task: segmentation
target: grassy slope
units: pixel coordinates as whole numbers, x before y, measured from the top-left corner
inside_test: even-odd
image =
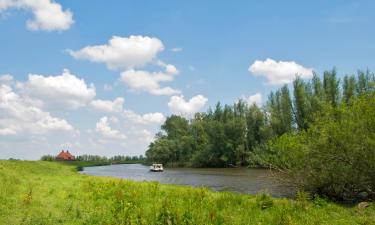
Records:
[[[277,199],[260,200],[261,197],[221,192],[212,192],[204,188],[181,187],[172,185],[162,185],[155,182],[135,182],[111,178],[92,177],[76,173],[75,167],[51,162],[0,161],[0,224],[110,224],[268,224],[325,224],[329,225],[338,224],[375,224],[375,205],[373,204],[368,208],[361,210],[339,206],[335,204],[322,202],[317,203]],[[262,206],[268,205],[272,200],[274,205],[262,210]]]

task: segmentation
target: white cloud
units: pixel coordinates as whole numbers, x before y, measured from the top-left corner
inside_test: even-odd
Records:
[[[5,75],[0,75],[0,85],[1,83],[4,84],[9,84],[13,83],[14,79],[13,81],[13,76],[12,76],[8,74],[3,74]]]
[[[16,130],[9,128],[0,128],[0,136],[11,135],[13,135],[17,133]]]
[[[151,124],[162,124],[166,120],[165,116],[161,113],[158,112],[154,113],[148,113],[141,115],[140,115],[136,113],[131,110],[124,110],[124,114],[123,114],[126,120],[131,122],[132,123],[148,125]]]
[[[89,87],[82,78],[80,79],[65,69],[61,75],[55,76],[44,76],[42,75],[30,74],[26,83],[19,86],[28,96],[42,100],[44,104],[55,107],[59,107],[75,109],[86,105],[95,97],[96,93],[95,87],[92,83]]]
[[[73,17],[73,13],[69,10],[63,10],[61,5],[52,0],[0,0],[0,12],[8,9],[13,8],[31,11],[33,15],[32,19],[27,20],[26,24],[28,29],[33,31],[40,30],[52,31],[57,30],[65,30],[69,29],[74,22]]]
[[[241,99],[245,101],[248,105],[257,104],[255,105],[261,106],[262,102],[262,95],[260,93],[256,93],[256,94],[248,96],[242,96]]]
[[[277,85],[291,83],[295,79],[296,75],[300,76],[302,78],[309,78],[313,76],[313,69],[304,67],[300,65],[293,61],[277,61],[268,58],[264,61],[257,60],[249,67],[249,71],[255,76],[265,76],[269,84],[273,85]]]
[[[124,98],[118,97],[112,101],[104,100],[94,100],[89,104],[94,108],[101,111],[115,113],[117,112],[121,112],[123,109]]]
[[[90,62],[105,63],[109,69],[128,69],[135,68],[143,66],[151,61],[155,58],[158,53],[164,49],[163,43],[159,39],[154,37],[140,36],[121,37],[117,36],[114,36],[110,39],[108,44],[100,45],[88,46],[81,49],[77,51],[68,50],[68,53],[72,56],[77,59],[82,59],[92,61]]]
[[[96,132],[103,136],[104,138],[115,139],[126,139],[126,136],[119,131],[114,129],[110,127],[109,122],[107,117],[102,117],[96,124]]]
[[[160,60],[157,62],[157,66],[158,65],[165,68],[165,72],[168,74],[172,75],[176,75],[180,73],[179,72],[177,68],[173,65],[172,64],[168,64]]]
[[[171,48],[171,51],[174,52],[179,52],[183,50],[182,48],[177,47],[175,48]]]
[[[70,125],[66,120],[59,118],[51,116],[49,112],[46,112],[32,104],[30,102],[28,99],[22,97],[13,91],[11,87],[4,84],[0,86],[0,135],[7,135],[23,133],[36,134],[43,134],[54,130],[71,131],[75,129]]]
[[[175,75],[179,74],[179,70],[174,65],[166,63],[156,57],[158,53],[164,50],[164,45],[158,38],[145,36],[136,36],[124,37],[114,36],[110,39],[108,44],[100,45],[88,46],[76,51],[68,50],[68,53],[76,59],[84,59],[93,62],[102,63],[106,64],[109,69],[122,71],[120,80],[129,87],[133,91],[142,91],[147,92],[153,95],[169,95],[180,94],[180,91],[169,87],[161,87],[160,82],[169,82],[173,80]],[[161,67],[166,71],[162,72],[152,72],[138,69],[145,66],[150,62],[154,65]],[[105,85],[105,90],[111,90],[112,86]]]
[[[182,96],[173,96],[171,97],[169,103],[168,101],[168,106],[171,112],[175,114],[184,116],[189,118],[193,116],[197,112],[202,109],[208,100],[207,98],[201,95],[197,95],[193,97],[188,101],[185,101],[184,96],[180,95]]]
[[[154,141],[154,137],[153,133],[146,129],[138,129],[140,130],[135,130],[135,134],[137,137],[137,141],[142,142],[147,146],[148,145],[153,141]]]
[[[161,87],[159,83],[164,82],[172,81],[174,78],[172,75],[159,72],[151,72],[139,70],[129,70],[121,73],[121,81],[127,85],[131,90],[136,91],[144,91],[154,95],[168,95],[179,94],[181,91],[173,89],[170,87]]]

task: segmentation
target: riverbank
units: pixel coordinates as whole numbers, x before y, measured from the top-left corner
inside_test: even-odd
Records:
[[[314,201],[308,200],[302,196],[296,201],[287,199],[273,199],[264,195],[253,196],[224,192],[214,192],[204,188],[195,188],[172,185],[164,185],[154,182],[137,182],[112,178],[95,177],[78,174],[75,166],[52,162],[30,161],[0,161],[0,216],[0,224],[161,224],[320,224],[375,224],[375,205],[360,209],[356,206],[350,207],[345,207],[319,199]]]
[[[68,165],[74,166],[76,167],[78,171],[83,171],[84,166],[85,167],[89,167],[102,166],[111,165],[116,164],[114,165],[121,164],[142,164],[145,162],[140,160],[138,161],[123,161],[119,162],[101,161],[55,161],[57,162]]]

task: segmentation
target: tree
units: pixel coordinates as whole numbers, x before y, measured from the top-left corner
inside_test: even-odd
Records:
[[[343,101],[347,104],[355,97],[356,91],[356,84],[355,77],[353,76],[345,76],[343,82]]]
[[[334,69],[330,71],[325,71],[324,74],[323,85],[325,93],[325,98],[326,102],[330,104],[335,107],[338,106],[340,99],[339,85],[339,81],[337,78],[337,74],[336,69]]]
[[[280,109],[282,125],[282,133],[286,133],[291,131],[292,129],[293,116],[292,111],[292,103],[289,90],[286,84],[281,89]]]
[[[273,168],[277,168],[287,173],[292,182],[303,190],[322,195],[335,200],[349,200],[354,201],[366,199],[375,199],[375,156],[374,152],[375,146],[375,92],[353,100],[350,105],[342,104],[336,107],[327,105],[307,131],[303,131],[299,133],[284,135],[270,143],[268,153],[260,157],[265,165],[270,164]]]
[[[266,123],[267,123],[265,114],[261,110],[256,104],[252,104],[248,110],[246,115],[247,131],[246,137],[247,145],[248,150],[252,152],[259,145],[266,142],[269,138],[269,134],[267,132]]]
[[[306,91],[306,86],[304,81],[299,77],[298,77],[294,80],[293,84],[294,88],[294,111],[295,119],[297,126],[299,130],[303,130],[307,129],[308,125],[308,121],[307,116],[308,118],[309,111],[307,103],[308,101]]]
[[[171,115],[173,116],[168,117],[165,122],[161,127],[167,134],[168,137],[171,138],[183,136],[187,134],[188,132],[189,123],[188,120],[180,116],[175,115]]]

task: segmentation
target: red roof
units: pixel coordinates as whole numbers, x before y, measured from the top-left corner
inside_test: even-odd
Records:
[[[68,152],[70,151],[66,151],[62,150],[56,157],[57,159],[62,160],[75,160],[75,157]]]

